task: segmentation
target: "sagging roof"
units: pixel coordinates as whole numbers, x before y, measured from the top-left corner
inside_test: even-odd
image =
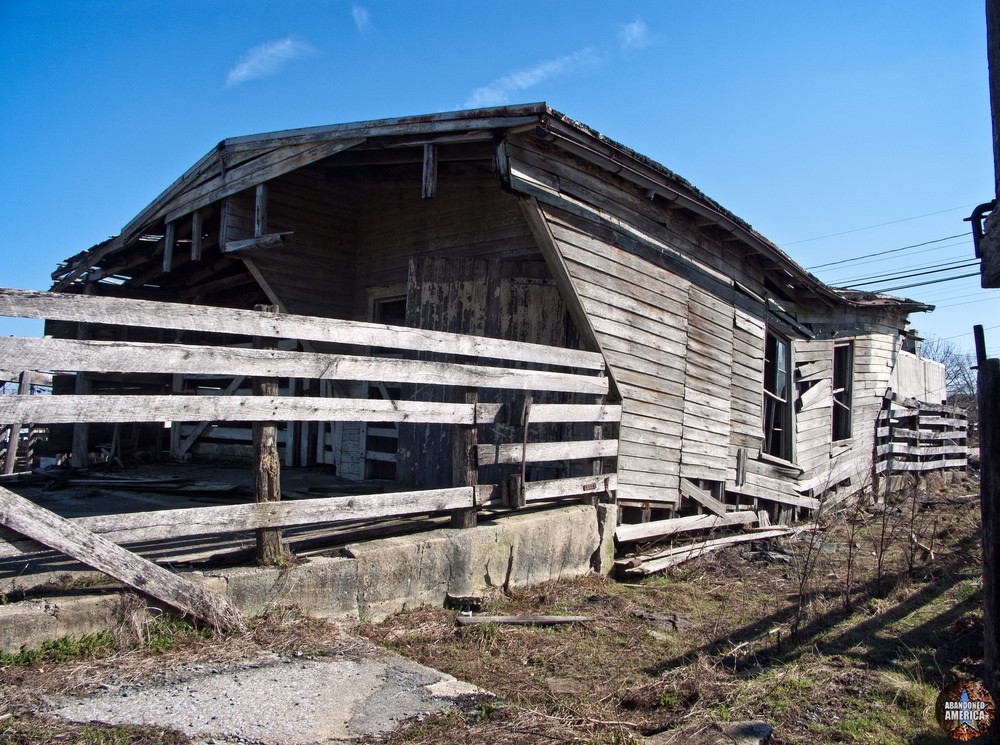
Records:
[[[162,232],[164,224],[185,216],[213,202],[293,170],[344,151],[377,143],[385,147],[411,147],[416,145],[499,140],[506,132],[530,130],[562,149],[635,183],[651,197],[658,197],[690,211],[724,232],[770,264],[770,270],[783,273],[782,281],[801,293],[856,306],[892,306],[911,311],[930,310],[934,307],[901,298],[831,288],[812,275],[768,239],[671,170],[542,103],[524,104],[286,130],[224,139],[183,174],[122,229],[120,234],[68,259],[52,274],[55,291],[67,288],[109,256],[127,246],[144,234]]]

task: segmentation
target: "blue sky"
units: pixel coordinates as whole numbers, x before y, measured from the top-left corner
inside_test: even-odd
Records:
[[[781,246],[806,268],[910,246],[875,260],[828,266],[815,270],[826,282],[851,284],[894,272],[928,271],[973,257],[965,216],[994,193],[985,47],[985,14],[982,0],[823,3],[730,1],[570,2],[233,2],[219,0],[156,2],[0,0],[0,163],[1,285],[45,290],[57,262],[115,233],[179,175],[222,138],[280,129],[540,100],[673,169]],[[972,350],[971,325],[984,324],[991,355],[1000,347],[1000,293],[979,290],[976,277],[896,291],[941,308],[913,318],[914,327]],[[900,281],[885,279],[867,288],[891,287],[975,271],[972,267]],[[38,324],[0,319],[0,333],[38,334]]]

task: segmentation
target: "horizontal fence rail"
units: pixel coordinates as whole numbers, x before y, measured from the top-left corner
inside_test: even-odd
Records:
[[[928,404],[905,398],[890,392],[886,398],[886,405],[878,416],[876,432],[876,472],[918,472],[948,468],[964,468],[968,461],[968,418],[964,411],[955,407]]]
[[[454,486],[349,497],[330,497],[85,517],[70,522],[119,544],[308,526],[335,526],[367,521],[508,507],[567,497],[590,499],[618,490],[613,464],[617,456],[621,406],[603,402],[609,388],[603,357],[592,352],[413,328],[275,313],[68,294],[0,289],[0,314],[95,325],[102,330],[103,338],[0,338],[0,357],[8,367],[69,379],[71,394],[0,396],[0,424],[116,425],[147,426],[170,422],[181,454],[214,423],[233,422],[235,443],[252,424],[287,422],[282,442],[292,442],[294,427],[319,422],[319,448],[328,446],[324,428],[335,423],[358,423],[372,437],[393,442],[401,425],[444,425],[454,435]],[[168,330],[167,338],[195,335],[191,343],[105,340],[115,327],[129,327]],[[42,549],[31,539],[5,530],[0,535],[0,559]],[[311,351],[312,342],[361,347],[357,355]],[[270,394],[247,395],[251,380],[276,381]],[[366,449],[365,457],[396,464],[397,453]],[[177,381],[194,381],[195,391],[177,387]],[[480,468],[494,483],[478,483]],[[445,355],[449,361],[426,360],[427,355]],[[127,489],[128,485],[109,483],[107,489]],[[400,358],[414,352],[420,359]]]
[[[528,343],[355,321],[171,303],[0,288],[0,316],[45,319],[149,328],[268,337],[447,354],[596,370],[604,370],[603,357],[597,353]]]

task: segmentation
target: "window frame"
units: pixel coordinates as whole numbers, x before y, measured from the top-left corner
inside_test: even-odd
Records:
[[[834,344],[832,376],[831,433],[833,443],[840,443],[853,438],[853,406],[855,351],[853,341],[848,341]]]
[[[785,461],[793,462],[794,454],[793,380],[792,343],[791,339],[768,328],[765,334],[762,417],[763,440],[762,452]]]

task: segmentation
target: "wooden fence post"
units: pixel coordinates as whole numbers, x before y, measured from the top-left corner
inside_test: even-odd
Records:
[[[472,424],[464,426],[459,425],[452,440],[453,486],[478,486],[478,438],[476,418],[474,413]],[[474,505],[472,508],[452,510],[450,528],[474,528],[477,523],[477,509]],[[464,402],[472,405],[474,412],[478,397],[475,389],[461,389]]]
[[[983,327],[978,325],[974,327],[978,370],[977,379],[977,391],[980,433],[980,455],[981,463],[980,500],[982,523],[983,600],[984,651],[983,666],[984,682],[995,702],[1000,700],[1000,650],[998,646],[998,625],[1000,621],[1000,598],[997,586],[997,572],[1000,567],[1000,536],[996,535],[1000,527],[1000,359],[987,359]],[[993,728],[993,741],[1000,742],[997,734],[998,726],[995,722]]]
[[[275,422],[254,422],[252,426],[254,465],[254,502],[259,503],[280,501],[280,461],[277,444],[277,427]],[[263,565],[276,565],[284,563],[291,555],[282,537],[282,529],[257,529],[256,534],[256,551],[258,562]],[[254,377],[253,382],[253,394],[260,396],[278,397],[279,383],[277,378]],[[261,312],[278,313],[278,305],[256,305],[254,309]],[[255,340],[255,347],[271,348],[275,346],[273,340]]]

